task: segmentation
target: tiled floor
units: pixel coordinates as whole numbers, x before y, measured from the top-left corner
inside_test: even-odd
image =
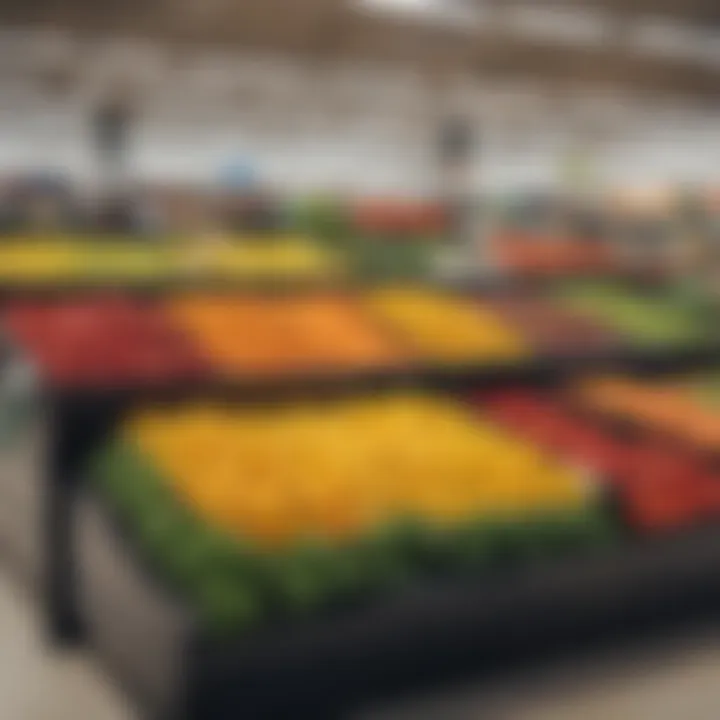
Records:
[[[489,687],[476,687],[367,714],[367,720],[620,720],[717,720],[720,716],[720,630],[703,628],[678,638],[647,642],[631,651],[607,653],[601,658],[593,657],[551,668],[539,669]],[[120,695],[88,656],[77,653],[53,652],[44,645],[32,606],[17,586],[0,574],[0,720],[133,720],[134,716]]]

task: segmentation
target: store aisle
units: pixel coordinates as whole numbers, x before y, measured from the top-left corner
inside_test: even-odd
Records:
[[[99,670],[83,654],[75,652],[65,653],[54,652],[45,646],[34,610],[24,593],[9,579],[0,573],[0,719],[5,720],[133,720],[133,715]]]

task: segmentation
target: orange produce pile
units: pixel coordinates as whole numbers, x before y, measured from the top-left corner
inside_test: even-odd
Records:
[[[698,403],[693,397],[670,384],[644,384],[638,381],[617,379],[608,379],[594,382],[582,387],[579,394],[582,401],[589,406],[612,415],[631,419],[658,430],[671,434],[676,437],[710,449],[720,449],[720,415]]]
[[[400,350],[354,306],[351,300],[339,297],[319,296],[299,300],[295,298],[232,298],[218,297],[193,297],[172,301],[168,305],[169,312],[221,371],[286,372],[290,370],[320,370],[397,365],[402,360]]]

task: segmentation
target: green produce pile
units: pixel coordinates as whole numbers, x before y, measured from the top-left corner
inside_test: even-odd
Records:
[[[695,343],[710,342],[716,336],[716,332],[703,313],[683,302],[678,302],[670,295],[651,294],[611,285],[579,285],[562,290],[560,300],[567,307],[603,322],[632,339],[649,345],[677,345],[685,343]]]
[[[332,198],[312,198],[296,203],[291,216],[291,227],[342,253],[351,272],[360,279],[391,279],[424,278],[431,275],[438,250],[441,245],[439,238],[432,234],[398,238],[393,236],[372,235],[355,227],[352,220],[350,209]]]
[[[363,279],[398,280],[426,278],[432,275],[439,246],[437,242],[408,241],[399,243],[357,239],[346,246],[348,265],[357,277]]]

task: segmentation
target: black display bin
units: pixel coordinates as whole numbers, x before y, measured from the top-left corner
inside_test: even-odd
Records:
[[[205,380],[195,383],[89,389],[47,388],[44,398],[48,428],[44,472],[40,482],[43,489],[43,566],[45,614],[50,637],[59,642],[73,642],[81,637],[82,631],[75,600],[76,573],[72,542],[77,494],[82,485],[82,473],[92,456],[112,434],[120,421],[136,407],[180,403],[190,400],[204,400],[230,404],[263,405],[300,399],[318,399],[337,396],[388,392],[417,386],[417,379],[407,373],[379,371],[364,374],[300,377],[282,382]]]
[[[620,357],[588,358],[574,361],[549,361],[526,366],[467,367],[419,372],[382,371],[373,373],[329,376],[299,377],[280,383],[207,381],[191,385],[176,385],[89,390],[48,388],[46,394],[44,415],[48,422],[44,476],[39,480],[44,506],[42,528],[45,536],[41,546],[47,622],[50,636],[61,642],[72,642],[83,634],[75,600],[76,572],[72,543],[75,501],[82,484],[80,479],[90,457],[112,434],[119,421],[136,407],[152,404],[176,403],[191,400],[210,400],[223,403],[252,405],[410,390],[423,390],[464,395],[478,391],[527,386],[553,388],[589,373],[612,370],[654,375],[715,366],[720,362],[720,351],[686,349],[674,353],[640,353]]]
[[[585,366],[549,362],[523,374],[516,368],[467,368],[414,374],[375,373],[363,376],[300,378],[280,384],[206,382],[192,386],[140,387],[91,390],[45,388],[43,418],[47,419],[47,447],[44,472],[35,485],[42,508],[41,521],[29,531],[42,541],[36,550],[44,619],[50,640],[65,644],[88,641],[149,718],[334,717],[372,700],[425,689],[432,681],[490,669],[576,642],[620,635],[650,619],[664,621],[716,605],[720,598],[720,527],[706,527],[645,542],[636,541],[590,556],[578,556],[504,575],[416,587],[371,603],[291,625],[257,630],[232,645],[218,646],[202,636],[190,610],[160,587],[137,559],[108,514],[82,481],[88,459],[113,433],[118,423],[135,407],[207,399],[230,403],[259,404],[393,391],[401,388],[463,393],[522,384],[552,388],[609,360],[589,357]],[[716,365],[718,353],[685,350],[676,354],[639,354],[616,359],[616,369],[656,374]]]
[[[188,720],[229,720],[233,718],[343,717],[368,705],[427,691],[437,685],[511,669],[518,664],[630,637],[644,630],[653,630],[684,617],[713,612],[720,597],[720,526],[699,527],[691,532],[625,543],[490,575],[417,584],[337,611],[253,630],[231,641],[219,642],[204,635],[191,610],[151,575],[99,497],[85,490],[79,499],[75,538],[78,563],[78,597],[89,644],[146,718]]]

